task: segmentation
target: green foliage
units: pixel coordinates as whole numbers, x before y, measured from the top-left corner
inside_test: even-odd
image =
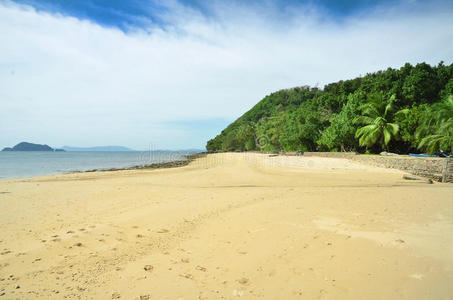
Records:
[[[428,102],[432,102],[438,97],[439,89],[439,84],[436,70],[429,65],[425,63],[422,63],[411,69],[408,76],[405,79],[402,88],[402,96],[411,102],[416,101],[424,103]]]
[[[400,114],[395,116],[395,121],[400,127],[399,134],[403,143],[407,145],[407,149],[413,151],[417,149],[420,139],[416,133],[417,129],[424,121],[425,116],[427,115],[427,111],[430,106],[427,104],[416,105],[414,104],[407,112],[406,114]]]
[[[439,103],[453,93],[453,64],[445,66],[442,62],[435,67],[422,62],[414,66],[406,63],[401,69],[390,69],[368,74],[363,77],[327,84],[323,90],[306,86],[277,91],[267,96],[225,129],[217,136],[208,142],[206,148],[210,151],[250,151],[254,150],[265,151],[363,151],[368,150],[375,152],[386,150],[402,153],[419,149],[428,150],[429,145],[435,150],[448,144],[449,127],[441,126],[440,116],[433,121],[433,111],[440,111]],[[437,138],[426,138],[436,134]],[[423,138],[425,142],[420,146]]]
[[[448,150],[453,153],[453,96],[451,95],[443,101],[432,105],[426,112],[424,116],[424,122],[420,125],[417,133],[419,137],[423,136],[418,147],[425,150],[429,153],[433,153],[440,150]]]
[[[348,95],[348,100],[338,115],[334,113],[330,119],[330,125],[323,131],[318,143],[324,149],[332,151],[351,151],[359,147],[355,138],[356,126],[353,121],[354,119],[359,113],[360,100],[362,96],[361,93],[357,93]]]
[[[391,140],[396,137],[399,131],[399,125],[395,123],[391,123],[394,117],[393,113],[395,108],[395,95],[393,95],[387,100],[384,99],[382,93],[373,93],[375,94],[370,94],[366,102],[359,107],[362,114],[354,119],[354,123],[366,125],[357,129],[355,137],[359,139],[359,145],[369,148],[373,146],[377,143],[379,143],[381,147],[386,148]],[[406,114],[409,110],[403,109],[395,113],[395,115],[402,114]]]

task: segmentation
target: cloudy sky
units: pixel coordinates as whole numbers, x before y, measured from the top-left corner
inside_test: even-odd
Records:
[[[188,148],[204,148],[206,142],[268,94],[279,89],[303,85],[322,86],[327,83],[355,77],[389,67],[398,68],[406,62],[438,64],[442,60],[447,64],[453,63],[453,1],[422,1],[414,0],[392,1],[308,1],[286,0],[250,1],[106,0],[23,0],[11,1],[0,0],[0,147],[12,146],[21,141],[45,143],[55,147],[63,146],[123,145],[136,149],[147,149],[150,144],[157,148],[175,149]]]

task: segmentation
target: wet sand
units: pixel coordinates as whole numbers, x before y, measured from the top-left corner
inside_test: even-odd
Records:
[[[453,293],[453,184],[429,184],[402,180],[402,172],[371,167],[340,159],[305,157],[273,157],[257,154],[228,153],[208,155],[180,168],[67,174],[0,181],[0,299],[238,299],[452,299]]]

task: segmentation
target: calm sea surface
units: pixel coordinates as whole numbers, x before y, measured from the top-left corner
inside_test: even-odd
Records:
[[[123,152],[24,152],[0,152],[0,179],[9,178],[28,177],[42,175],[64,173],[75,171],[83,171],[97,169],[122,168],[135,166],[139,166],[185,159],[184,154],[189,154],[184,152],[169,152],[161,151],[141,152],[137,151]]]

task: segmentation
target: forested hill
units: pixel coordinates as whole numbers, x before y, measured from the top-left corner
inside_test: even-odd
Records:
[[[453,64],[446,65],[442,62],[435,67],[423,62],[414,66],[408,63],[399,69],[389,69],[353,79],[329,84],[322,89],[305,86],[277,91],[267,96],[213,139],[207,142],[207,151],[247,151],[251,150],[272,151],[339,151],[378,152],[384,150],[401,153],[426,151],[433,152],[443,149],[449,151],[453,145],[453,96]]]

